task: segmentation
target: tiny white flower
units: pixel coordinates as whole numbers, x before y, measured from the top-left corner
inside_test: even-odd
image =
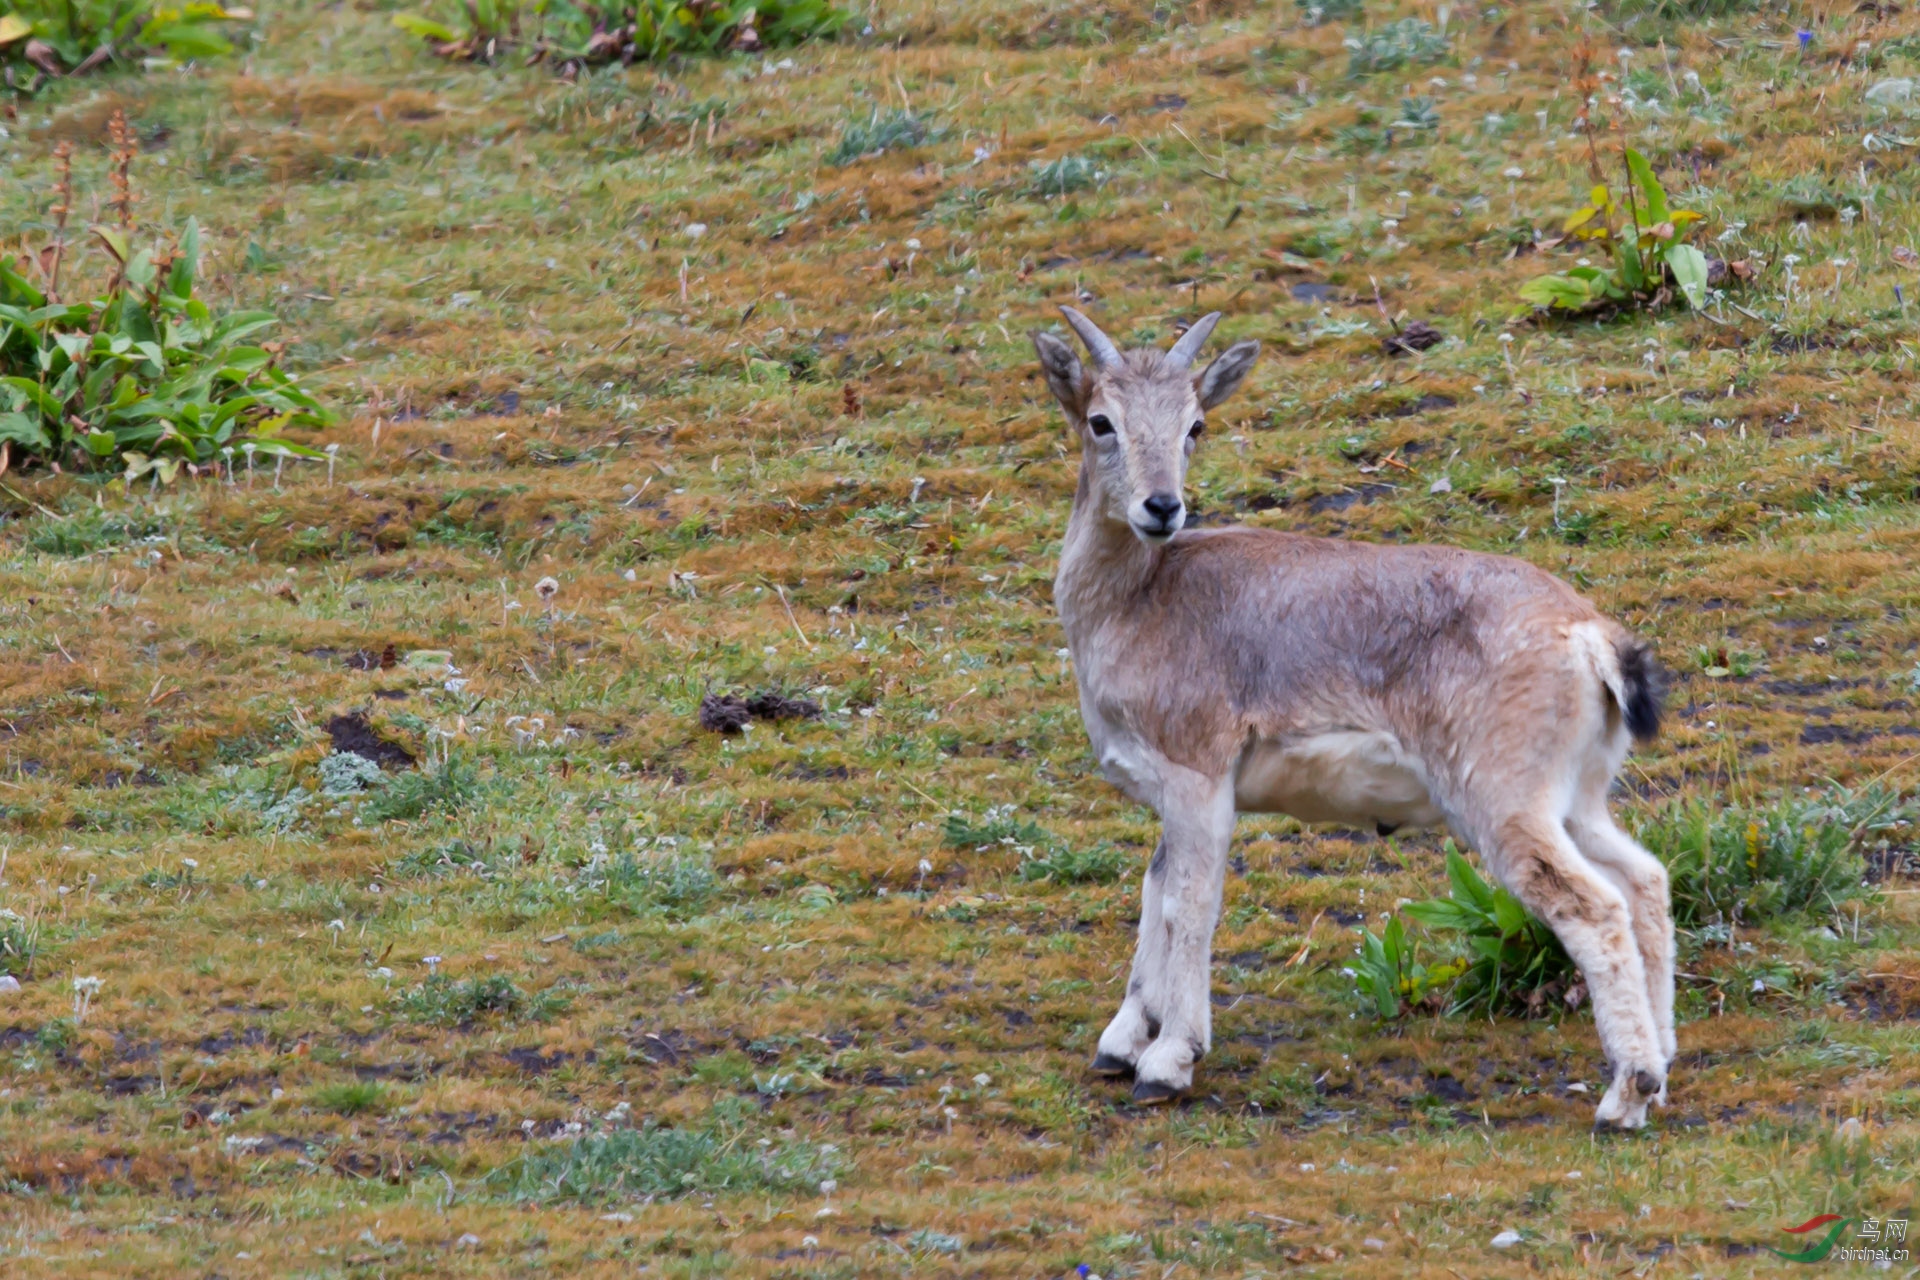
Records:
[[[196,859],[188,857],[182,859],[183,865],[189,869],[196,869],[199,865]]]
[[[1524,170],[1516,166],[1507,168],[1503,172],[1503,176],[1512,179],[1518,179],[1524,177]]]
[[[992,1081],[991,1075],[985,1073],[978,1073],[973,1078],[973,1082],[976,1086],[984,1088],[990,1085]]]

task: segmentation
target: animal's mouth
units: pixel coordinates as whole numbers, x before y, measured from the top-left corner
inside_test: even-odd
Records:
[[[1130,522],[1132,530],[1141,541],[1154,546],[1162,545],[1170,541],[1179,529],[1179,525],[1149,527],[1136,522]]]

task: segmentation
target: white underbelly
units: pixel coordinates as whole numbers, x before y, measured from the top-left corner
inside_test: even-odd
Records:
[[[1444,817],[1431,796],[1420,759],[1407,752],[1395,736],[1382,731],[1342,730],[1282,741],[1255,742],[1244,755],[1235,782],[1236,808],[1244,812],[1284,813],[1303,821],[1391,827],[1424,827],[1440,825]]]

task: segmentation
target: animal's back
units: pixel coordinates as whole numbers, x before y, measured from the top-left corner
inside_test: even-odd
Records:
[[[1409,698],[1428,703],[1462,681],[1481,682],[1561,628],[1585,621],[1615,628],[1565,583],[1521,560],[1443,547],[1376,545],[1249,528],[1194,531],[1176,538],[1143,603],[1149,616],[1161,617],[1166,642],[1206,657],[1204,679],[1239,712],[1256,719],[1313,717],[1317,707],[1336,720],[1352,717],[1355,696],[1377,702],[1390,713]]]

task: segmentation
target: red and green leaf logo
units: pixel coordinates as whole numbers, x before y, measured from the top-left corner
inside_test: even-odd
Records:
[[[1783,1228],[1787,1233],[1804,1236],[1832,1224],[1822,1239],[1798,1251],[1788,1252],[1770,1248],[1780,1259],[1795,1262],[1813,1263],[1826,1259],[1853,1220],[1829,1213],[1816,1216],[1797,1226]]]

